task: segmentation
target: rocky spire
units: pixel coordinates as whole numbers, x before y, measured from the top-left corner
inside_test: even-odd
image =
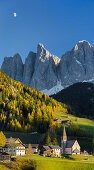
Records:
[[[45,48],[42,44],[38,44],[37,51],[37,53],[30,52],[28,57],[27,57],[24,65],[21,59],[21,58],[18,53],[13,57],[5,57],[2,65],[1,68],[8,76],[15,80],[20,81],[25,84],[33,87],[39,90],[44,92],[49,95],[59,92],[60,90],[65,88],[75,83],[82,82],[89,82],[94,83],[94,48],[88,41],[84,40],[78,42],[72,50],[66,53],[62,56],[61,60],[57,57],[53,55],[47,50]],[[61,86],[59,87],[57,83],[58,82],[60,82]]]
[[[63,142],[66,142],[67,141],[67,137],[65,127],[64,125],[63,134]]]

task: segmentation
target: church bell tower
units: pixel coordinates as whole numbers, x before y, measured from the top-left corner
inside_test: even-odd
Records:
[[[63,131],[63,136],[61,138],[61,142],[62,154],[65,154],[65,149],[67,141],[67,137],[65,127],[65,125]]]

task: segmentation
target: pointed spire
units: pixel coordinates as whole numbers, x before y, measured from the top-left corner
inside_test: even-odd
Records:
[[[63,134],[63,142],[66,142],[67,141],[67,137],[65,127],[64,125]]]

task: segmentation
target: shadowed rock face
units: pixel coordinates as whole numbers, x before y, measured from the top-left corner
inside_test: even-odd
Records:
[[[34,71],[36,57],[36,53],[30,52],[25,61],[24,69],[23,76],[23,83],[27,85],[30,85],[32,80],[32,78]]]
[[[12,57],[6,57],[5,56],[4,61],[1,68],[8,76],[15,80],[20,81],[22,82],[23,76],[23,69],[24,69],[21,57],[18,53],[16,54]]]
[[[49,51],[46,50],[42,44],[39,44],[37,48],[37,51],[35,65],[35,70],[32,78],[31,85],[32,86],[39,90],[46,89],[46,88],[49,89],[54,86],[57,82],[56,70],[57,64],[57,62],[58,64],[60,60],[57,57],[50,54]],[[56,60],[53,59],[55,58]]]
[[[94,83],[94,47],[90,45],[87,41],[83,40],[84,41],[79,41],[79,43],[70,51],[64,54],[61,58],[61,60],[56,56],[50,54],[50,52],[46,50],[42,44],[38,44],[37,51],[37,53],[30,52],[26,59],[25,64],[23,64],[21,58],[19,54],[14,55],[14,57],[5,57],[1,69],[13,79],[20,81],[27,85],[34,87],[37,89],[41,90],[48,89],[48,90],[55,86],[56,86],[58,81],[61,82],[62,88],[64,88],[78,82],[88,81]]]
[[[37,53],[30,52],[25,61],[25,64],[23,64],[21,58],[19,54],[17,54],[12,57],[5,57],[1,69],[13,79],[16,80],[20,81],[25,84],[36,88],[37,89],[41,90],[44,89],[49,89],[55,85],[56,85],[57,81],[57,67],[60,61],[60,59],[59,58],[55,56],[50,54],[50,52],[46,50],[42,44],[38,44],[37,51]]]
[[[94,79],[94,47],[93,47],[86,41],[80,41],[72,50],[68,52],[64,55],[62,56],[60,64],[60,74],[59,72],[61,79],[62,84],[65,88],[66,84],[68,86],[74,83],[78,82],[87,81],[91,79]],[[93,81],[94,81],[94,80],[91,80]]]

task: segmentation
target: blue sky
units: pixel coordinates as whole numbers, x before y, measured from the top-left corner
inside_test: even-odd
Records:
[[[85,40],[89,41],[93,46],[94,44],[94,0],[0,0],[0,67],[3,60],[4,56],[12,56],[16,53],[18,52],[22,57],[23,61],[24,61],[30,50],[36,52],[38,42],[39,43],[43,43],[45,47],[46,48],[53,54],[58,55],[56,56],[61,57],[64,52],[65,54],[65,51],[71,50],[76,43],[80,40]],[[13,17],[13,12],[17,12],[17,17]]]

